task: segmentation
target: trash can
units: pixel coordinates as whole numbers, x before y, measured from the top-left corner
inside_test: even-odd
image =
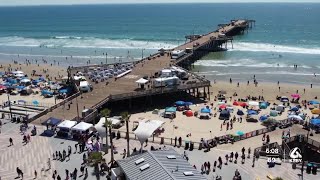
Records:
[[[190,146],[189,151],[193,151],[194,147],[194,143],[192,142],[191,144],[190,142]]]
[[[189,141],[185,141],[185,150],[189,149]]]
[[[313,165],[309,163],[307,164],[306,173],[309,174],[311,173],[312,166]]]
[[[316,175],[317,173],[317,165],[314,164],[312,168],[312,174]]]

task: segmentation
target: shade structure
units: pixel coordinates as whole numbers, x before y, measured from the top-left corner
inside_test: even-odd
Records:
[[[243,107],[248,106],[247,103],[243,102],[238,102],[239,106]]]
[[[259,120],[262,121],[264,121],[268,119],[268,115],[263,115],[261,116],[260,116]]]
[[[101,117],[99,121],[94,127],[98,133],[99,133],[100,137],[105,138],[106,136],[106,132],[105,123],[106,119],[105,117]]]
[[[16,86],[16,89],[21,90],[27,87],[23,86]]]
[[[18,77],[24,77],[26,75],[22,74],[16,74],[13,76]]]
[[[234,100],[233,105],[238,106],[239,106],[239,104],[236,100],[235,102]]]
[[[177,108],[175,107],[167,107],[165,110],[165,112],[176,112]]]
[[[262,109],[266,109],[268,106],[269,105],[265,102],[261,102],[263,103],[260,103],[259,108]]]
[[[289,110],[294,111],[299,111],[299,108],[295,106],[296,107],[293,107]]]
[[[134,133],[138,138],[138,139],[140,142],[142,144],[154,133],[154,131],[161,127],[161,126],[164,122],[157,120],[149,120],[145,121],[140,121],[138,126]]]
[[[24,83],[30,82],[30,80],[28,79],[23,79],[19,82]]]
[[[237,135],[242,136],[240,135],[244,135],[244,132],[242,131],[237,131],[236,134]]]
[[[238,110],[237,113],[237,115],[241,116],[245,114],[244,113],[242,110]]]
[[[294,98],[299,98],[302,97],[298,94],[291,94],[291,97]]]
[[[309,104],[313,105],[320,104],[319,101],[314,100],[310,100],[312,101],[309,101]]]
[[[65,120],[63,121],[59,124],[57,126],[58,128],[65,129],[70,129],[78,123],[75,121]]]
[[[257,111],[253,110],[248,110],[247,113],[249,115],[257,115],[259,113]]]
[[[320,126],[320,119],[311,119],[310,122],[313,126],[314,125]]]
[[[203,113],[211,113],[211,110],[207,108],[202,108],[200,112]]]
[[[219,109],[226,109],[227,105],[226,107],[226,104],[223,104],[219,106]]]
[[[220,113],[219,118],[221,120],[228,120],[230,117],[230,112],[226,110],[222,110]]]
[[[51,117],[45,121],[40,124],[45,125],[55,126],[59,124],[62,120],[60,119],[55,118]]]
[[[288,97],[284,96],[283,95],[280,99],[281,102],[289,102],[289,101]]]
[[[294,120],[298,120],[302,121],[304,119],[300,116],[296,115],[289,115],[288,118],[289,120],[293,119]]]
[[[192,117],[193,116],[193,112],[190,110],[189,110],[185,112],[185,115],[188,117]]]
[[[185,102],[185,105],[188,106],[193,105],[193,103],[191,102]]]
[[[42,90],[41,93],[43,95],[53,95],[53,92],[52,92],[48,90]]]
[[[284,111],[285,107],[283,105],[279,105],[276,107],[276,111],[280,111],[278,112],[283,111]]]
[[[312,114],[320,114],[320,109],[318,108],[314,108],[316,109],[311,110]]]
[[[85,131],[89,130],[92,126],[93,128],[93,125],[85,122],[80,122],[80,123],[72,127],[71,130],[80,131],[82,132]]]
[[[12,74],[24,74],[24,72],[20,71],[12,71]]]
[[[274,110],[271,110],[270,112],[270,116],[272,116],[273,117],[278,116],[278,112]]]
[[[0,90],[3,90],[7,88],[6,86],[2,85],[0,85]]]
[[[176,101],[175,104],[177,106],[184,106],[185,104],[185,102],[183,101]]]
[[[36,100],[32,101],[33,104],[37,106],[38,104],[39,106],[39,102]]]
[[[249,103],[249,106],[259,106],[259,102],[253,101],[249,101],[248,105]]]

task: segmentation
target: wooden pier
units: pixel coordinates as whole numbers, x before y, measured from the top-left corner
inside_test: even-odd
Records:
[[[181,68],[190,69],[192,64],[203,56],[210,52],[221,50],[223,44],[227,49],[227,43],[232,41],[233,40],[232,36],[240,34],[251,27],[254,21],[250,20],[232,20],[229,24],[225,24],[214,31],[204,35],[196,35],[186,36],[187,42],[175,48],[168,50],[162,53],[159,52],[134,63],[134,67],[131,73],[121,78],[117,79],[113,78],[108,80],[108,84],[106,86],[106,82],[93,83],[93,91],[86,93],[77,93],[72,97],[40,114],[34,122],[36,123],[40,123],[50,117],[54,117],[62,119],[92,121],[97,115],[100,109],[106,104],[113,101],[128,100],[130,109],[132,99],[144,97],[148,99],[155,95],[184,91],[192,94],[198,98],[201,94],[203,98],[207,98],[210,92],[210,81],[201,76],[188,71],[190,77],[188,81],[184,81],[179,85],[172,87],[154,88],[151,84],[147,85],[146,89],[139,89],[137,84],[135,81],[145,76],[153,77],[163,69],[173,66],[180,66]],[[185,50],[187,49],[192,49],[191,52],[177,59],[171,59],[170,53],[175,50]],[[88,65],[90,66],[75,67],[70,69],[70,75],[72,76],[78,71],[83,71],[93,66],[103,67],[108,65]],[[91,109],[92,113],[82,118],[82,111],[85,109]],[[199,93],[199,88],[203,88],[203,93]],[[68,104],[72,103],[69,109]]]

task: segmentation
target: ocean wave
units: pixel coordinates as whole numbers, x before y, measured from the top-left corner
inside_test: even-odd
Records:
[[[7,37],[0,37],[0,46],[27,47],[36,47],[61,48],[97,48],[120,49],[153,49],[168,48],[172,48],[177,46],[177,44],[169,42],[153,41],[142,41],[127,39],[107,39],[92,37],[63,36],[55,36],[48,38],[30,38],[15,36],[11,36]]]
[[[235,60],[200,60],[196,62],[195,63],[194,65],[210,67],[244,67],[263,68],[293,68],[293,65],[282,63],[272,63],[260,62],[250,59],[239,59]],[[299,65],[299,68],[304,68],[309,69],[312,67],[305,65]]]
[[[312,73],[297,72],[281,71],[269,71],[265,72],[240,72],[224,73],[219,73],[213,74],[215,73],[209,74],[206,75],[210,75],[220,76],[237,75],[253,75],[251,74],[260,75],[266,75],[264,74],[273,75],[285,75],[302,76],[314,76],[314,74]]]
[[[264,43],[259,43],[241,42],[237,42],[233,44],[233,49],[229,49],[229,51],[238,51],[265,52],[285,53],[289,53],[306,54],[320,54],[320,48],[312,48],[300,47],[288,46],[272,44]]]

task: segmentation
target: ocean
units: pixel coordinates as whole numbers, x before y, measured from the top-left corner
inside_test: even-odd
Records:
[[[89,5],[65,6],[0,7],[0,62],[10,62],[14,60],[24,63],[25,59],[41,61],[43,59],[59,62],[61,66],[78,65],[85,65],[90,58],[91,63],[99,64],[106,61],[106,52],[108,63],[116,62],[133,61],[154,53],[161,48],[171,48],[185,42],[184,36],[188,34],[203,34],[216,29],[219,23],[228,23],[232,19],[243,18],[256,20],[256,25],[249,32],[235,38],[233,42],[233,49],[228,45],[229,51],[211,53],[196,62],[193,71],[205,76],[211,80],[227,80],[231,78],[240,82],[252,80],[254,74],[259,81],[272,82],[279,81],[288,83],[311,84],[320,84],[320,3],[244,3],[240,4],[234,3],[218,4],[148,4],[126,5]],[[298,65],[297,69],[292,68],[294,64]]]

